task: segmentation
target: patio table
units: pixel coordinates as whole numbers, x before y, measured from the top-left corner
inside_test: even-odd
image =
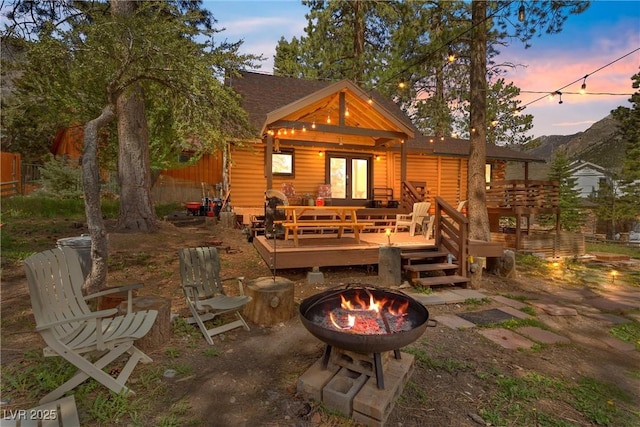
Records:
[[[285,219],[274,222],[282,225],[285,231],[284,240],[288,239],[289,232],[293,234],[294,246],[298,246],[298,231],[304,229],[315,229],[320,230],[333,227],[338,228],[337,238],[342,238],[344,229],[348,228],[353,230],[356,242],[360,242],[359,235],[360,231],[365,227],[373,225],[373,222],[366,222],[358,221],[357,211],[365,208],[361,206],[304,206],[286,205],[277,207],[285,212]],[[310,219],[303,219],[303,217],[313,217]]]

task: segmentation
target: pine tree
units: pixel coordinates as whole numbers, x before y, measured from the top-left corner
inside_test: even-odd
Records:
[[[548,179],[559,183],[559,196],[560,220],[561,228],[568,231],[578,231],[585,221],[584,215],[580,208],[580,202],[579,191],[576,187],[577,183],[577,179],[572,176],[570,172],[570,162],[567,156],[561,152],[557,152],[551,164]]]
[[[639,106],[640,102],[640,73],[636,73],[632,78],[632,87],[637,90],[628,101],[632,103],[632,108],[622,107],[622,106],[612,111],[613,117],[618,120],[619,124],[617,132],[625,143],[625,156],[621,173],[620,188],[622,194],[620,198],[620,216],[625,219],[630,220],[638,219],[640,216],[640,110]]]

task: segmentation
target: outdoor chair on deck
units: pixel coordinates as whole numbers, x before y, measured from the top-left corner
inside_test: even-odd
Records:
[[[244,327],[249,332],[249,327],[239,312],[247,303],[251,301],[251,297],[244,295],[244,277],[220,278],[220,261],[216,247],[196,247],[181,249],[179,253],[181,281],[187,304],[193,316],[185,320],[191,324],[196,323],[209,344],[213,345],[213,336],[238,327]],[[208,329],[204,323],[226,313],[234,313],[238,320]],[[227,296],[222,283],[230,280],[235,280],[239,287],[238,296]]]
[[[413,204],[413,209],[411,213],[407,214],[397,214],[394,232],[397,232],[398,227],[408,227],[410,232],[411,237],[415,235],[416,225],[423,227],[423,220],[429,216],[429,211],[431,204],[430,202],[419,202]]]
[[[36,322],[36,328],[47,345],[44,349],[44,357],[61,356],[79,369],[74,376],[41,399],[40,404],[55,401],[90,377],[116,393],[132,392],[125,384],[138,362],[148,363],[153,360],[133,345],[136,340],[145,336],[152,327],[157,316],[157,311],[153,310],[131,312],[132,290],[142,285],[136,285],[113,288],[84,297],[82,290],[84,279],[79,256],[74,248],[64,247],[45,251],[28,257],[24,262],[33,312]],[[92,311],[85,301],[111,293],[128,291],[128,309],[126,314],[116,316],[118,309]],[[129,358],[117,377],[113,377],[103,370],[107,366],[124,354],[128,352]]]

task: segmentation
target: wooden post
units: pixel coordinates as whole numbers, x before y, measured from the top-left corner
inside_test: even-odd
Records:
[[[400,247],[390,246],[380,246],[379,253],[378,275],[381,285],[386,286],[400,286],[402,278],[401,263],[401,252]]]
[[[144,352],[150,352],[158,349],[165,345],[170,340],[172,331],[171,324],[171,299],[161,297],[154,295],[147,295],[132,298],[132,312],[147,310],[155,310],[159,312],[153,325],[147,334],[135,342],[135,346]],[[126,314],[127,310],[127,301],[119,303],[118,310],[118,314]]]
[[[294,283],[286,278],[277,276],[273,277],[262,277],[246,282],[245,293],[253,299],[245,307],[243,313],[247,319],[256,324],[262,326],[272,326],[290,319],[294,316],[295,312],[294,301]]]

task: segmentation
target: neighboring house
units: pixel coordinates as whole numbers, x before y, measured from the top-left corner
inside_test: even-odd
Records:
[[[583,198],[587,198],[591,195],[595,195],[603,183],[615,184],[611,177],[610,173],[603,167],[587,161],[578,160],[571,163],[569,172],[576,181],[576,188],[579,192],[579,197]],[[617,190],[614,185],[615,192],[617,192]]]

